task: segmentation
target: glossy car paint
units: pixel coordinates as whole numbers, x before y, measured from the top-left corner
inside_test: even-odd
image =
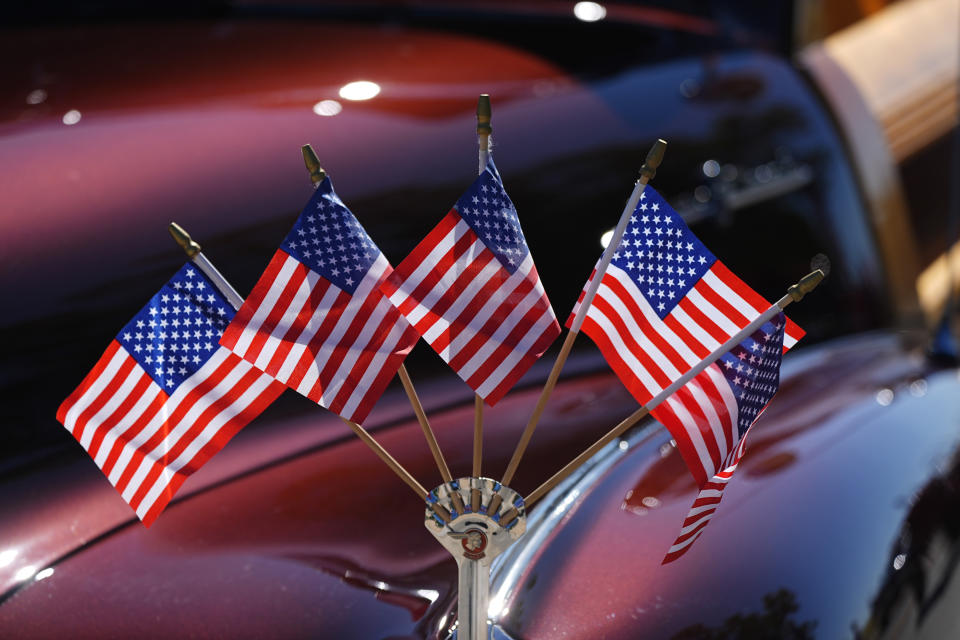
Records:
[[[743,172],[772,163],[784,148],[820,179],[784,196],[789,205],[768,236],[808,216],[822,221],[836,268],[828,283],[792,315],[821,338],[879,326],[884,318],[882,274],[837,134],[807,85],[783,62],[768,55],[744,52],[666,62],[592,79],[572,76],[544,59],[493,40],[403,28],[223,22],[182,27],[126,27],[26,32],[2,40],[9,54],[36,61],[10,80],[24,97],[43,82],[49,97],[39,105],[9,105],[0,128],[0,159],[11,215],[5,219],[5,299],[16,300],[3,331],[20,336],[6,355],[25,369],[5,387],[16,435],[54,449],[35,463],[6,466],[0,501],[0,637],[137,637],[442,637],[455,609],[455,565],[422,527],[420,503],[336,419],[290,393],[187,482],[178,499],[149,531],[142,528],[92,463],[53,419],[54,409],[149,290],[182,260],[162,230],[171,218],[185,224],[241,292],[247,291],[309,192],[297,146],[313,141],[341,193],[393,261],[399,260],[455,200],[475,165],[471,114],[476,93],[492,92],[497,159],[558,314],[564,315],[600,249],[596,239],[613,223],[647,143],[660,135],[672,143],[656,186],[705,222],[704,239],[712,247],[733,233],[716,206],[690,200],[704,159],[719,153]],[[816,635],[933,633],[952,599],[955,533],[947,528],[932,548],[902,534],[927,504],[955,506],[956,372],[933,372],[891,332],[808,347],[787,358],[784,382],[719,513],[688,557],[667,568],[658,567],[695,491],[664,430],[651,427],[570,511],[524,571],[500,614],[501,625],[516,638],[668,637],[698,623],[714,627],[733,615],[761,611],[764,596],[786,588],[799,608],[791,619],[816,622]],[[526,493],[636,406],[585,340],[550,406],[513,488]],[[472,412],[464,387],[421,351],[409,361],[455,476],[469,471]],[[427,486],[439,482],[431,457],[398,389],[382,399],[368,423],[387,448]],[[761,244],[737,253],[730,242],[722,259],[772,299],[786,284],[778,273],[805,271],[808,249]],[[486,471],[500,474],[537,397],[532,387],[516,392],[487,414]],[[382,83],[382,99],[349,104],[335,117],[316,116],[311,105],[361,77]],[[912,592],[925,621],[909,629]],[[768,222],[749,207],[737,221]],[[543,378],[549,361],[533,370],[525,385]],[[70,108],[83,114],[74,126],[61,121]]]

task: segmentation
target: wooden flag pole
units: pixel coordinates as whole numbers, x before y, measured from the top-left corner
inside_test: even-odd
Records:
[[[527,509],[610,442],[632,427],[669,396],[754,332],[771,318],[792,303],[800,300],[823,280],[825,274],[819,269],[803,277],[799,282],[788,288],[788,293],[762,315],[722,345],[692,369],[619,424],[523,499]]]
[[[491,122],[492,112],[489,94],[481,94],[478,99],[476,114],[477,119],[478,155],[478,174],[482,174],[486,167],[489,155],[490,141],[492,130]],[[475,393],[473,456],[472,477],[477,478],[481,477],[482,463],[483,421],[483,399]],[[474,512],[478,512],[481,507],[481,491],[475,487],[471,489],[471,507]]]
[[[398,372],[402,385],[423,432],[429,448],[433,456],[441,476],[446,483],[452,482],[453,478],[415,389],[404,364],[401,363]],[[328,176],[322,168],[317,155],[309,143],[301,147],[304,163],[309,172],[311,180],[316,186]]]
[[[662,161],[666,146],[666,142],[659,138],[650,150],[640,171],[640,176],[627,202],[613,236],[606,248],[578,311],[545,384],[533,413],[521,437],[502,479],[502,484],[507,485],[511,482],[550,396],[582,325],[587,310],[592,302],[603,276],[606,271],[619,244],[646,185],[653,176]]]
[[[237,311],[244,301],[232,286],[202,253],[201,246],[191,238],[188,232],[175,222],[171,222],[167,230],[195,265],[202,270]],[[367,446],[391,468],[421,499],[426,499],[428,493],[424,487],[401,465],[361,426],[341,417],[341,418]],[[448,513],[446,520],[450,521]]]

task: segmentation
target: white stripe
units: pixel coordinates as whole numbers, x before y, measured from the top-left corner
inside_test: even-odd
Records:
[[[176,423],[166,425],[169,430],[163,439],[149,452],[145,456],[136,472],[132,476],[122,496],[128,502],[132,499],[153,464],[161,465],[164,458],[178,444],[180,439],[190,430],[205,411],[215,402],[221,398],[229,396],[237,383],[246,373],[252,369],[252,365],[244,360],[237,359],[235,367],[214,387],[199,397],[182,418]]]
[[[709,318],[719,329],[725,333],[725,337],[728,338],[736,333],[742,328],[735,323],[722,312],[715,307],[694,288],[689,291],[686,297],[698,310]],[[749,322],[743,325],[744,326],[750,323]]]
[[[711,352],[712,352],[722,345],[708,333],[696,322],[678,305],[672,310],[670,314],[694,339]],[[701,361],[698,357],[697,362]]]
[[[720,461],[725,460],[728,452],[727,437],[724,431],[720,416],[718,415],[712,402],[701,386],[699,379],[695,378],[685,386],[699,407],[706,420],[712,432],[714,441],[718,448]],[[716,469],[708,469],[707,476],[712,476]]]
[[[368,391],[381,373],[386,361],[396,350],[402,337],[408,326],[405,320],[400,316],[397,323],[392,327],[386,339],[373,358],[356,387],[343,407],[341,414],[350,420],[364,399]]]
[[[258,333],[261,327],[276,304],[277,300],[282,293],[292,273],[300,263],[288,255],[276,277],[272,282],[262,302],[255,310],[250,319],[244,327],[233,349],[238,355],[245,356],[254,338]]]
[[[730,417],[732,431],[731,436],[733,442],[737,442],[738,436],[739,410],[733,391],[720,370],[721,363],[717,362],[710,366],[705,371],[712,381],[723,402]]]
[[[556,320],[552,310],[548,306],[519,342],[496,368],[477,389],[477,393],[484,399],[497,388],[507,376],[511,374],[517,364],[529,353],[533,346],[547,328]]]
[[[118,423],[106,433],[95,458],[96,464],[102,469],[117,439],[142,418],[144,413],[159,395],[164,393],[160,387],[151,379],[148,388],[136,403]],[[144,372],[142,375],[147,376]]]
[[[619,358],[651,395],[655,395],[660,392],[662,388],[643,365],[639,361],[634,354],[623,342],[615,327],[607,317],[594,307],[588,310],[588,315],[600,328],[610,341],[615,353],[609,355]]]
[[[714,489],[705,489],[701,490],[696,499],[711,498],[720,498],[722,495],[722,491]]]
[[[334,302],[341,292],[335,285],[330,284],[326,289],[312,316],[303,329],[288,353],[283,363],[278,370],[276,379],[285,383],[289,382],[301,359],[313,357],[306,352],[307,347],[318,331],[327,315],[331,313]],[[311,290],[316,287],[321,279],[312,271],[308,273]]]
[[[123,474],[127,465],[138,448],[150,439],[157,431],[165,426],[179,405],[193,390],[203,380],[216,370],[231,353],[227,348],[219,347],[211,358],[193,375],[185,379],[169,398],[163,404],[157,414],[137,435],[125,444],[109,476],[110,482],[115,485]]]
[[[363,309],[364,303],[378,285],[380,280],[377,274],[382,272],[382,266],[378,269],[371,267],[343,309],[332,311],[339,314],[335,326],[320,346],[318,351],[303,377],[297,384],[296,389],[302,394],[307,396],[317,381],[324,367],[330,359],[334,351],[349,329],[354,320]],[[381,255],[374,264],[375,268],[381,260],[386,265],[386,259]]]
[[[680,421],[691,442],[694,447],[706,476],[709,477],[712,475],[713,464],[712,459],[706,447],[696,421],[687,410],[682,402],[673,396],[669,396],[665,401],[666,403]]]
[[[510,298],[527,280],[533,265],[532,257],[529,252],[518,269],[505,280],[482,305],[450,343],[445,351],[447,355],[446,361],[456,357],[483,328],[486,323],[495,315],[505,300]],[[469,376],[460,375],[465,379]]]
[[[281,344],[284,337],[291,326],[296,320],[305,303],[309,300],[313,283],[319,279],[311,270],[307,269],[306,277],[300,284],[273,330],[264,342],[260,352],[254,364],[263,371],[267,368],[272,358]]]
[[[458,374],[465,380],[472,376],[475,371],[483,365],[496,349],[500,347],[513,329],[522,320],[524,316],[542,295],[534,287],[523,298],[510,309],[509,313],[480,347],[462,367],[458,370]],[[502,303],[505,298],[498,296],[498,300]]]
[[[638,288],[629,275],[614,265],[610,265],[606,276],[612,277],[625,289],[627,294],[631,297],[645,319],[653,330],[657,332],[677,353],[683,360],[692,366],[701,360],[690,348],[683,339],[676,335],[673,331],[655,312],[646,298]],[[606,291],[604,298],[608,300],[616,296],[610,289],[602,284],[598,291]],[[679,307],[676,307],[670,315],[675,315]]]
[[[637,324],[634,317],[619,296],[605,286],[601,286],[595,298],[594,303],[587,312],[587,317],[594,318],[596,314],[602,313],[596,306],[597,299],[601,299],[612,306],[617,316],[623,325],[626,331],[637,343],[640,351],[650,357],[661,371],[672,380],[681,376],[683,372],[679,371],[670,359],[648,336],[647,332]],[[692,364],[699,360],[695,360]]]
[[[683,527],[678,534],[678,538],[690,533],[699,527],[703,526],[711,520],[715,512],[704,515],[688,525]]]
[[[768,303],[763,309],[757,309],[750,304],[747,300],[743,298],[730,287],[715,273],[712,267],[702,277],[703,283],[709,287],[744,316],[747,320],[747,324],[757,317],[770,306]]]
[[[422,281],[435,270],[437,262],[447,253],[453,249],[457,240],[470,230],[469,225],[461,219],[450,232],[445,235],[442,240],[435,245],[425,258],[403,282],[396,292],[390,296],[390,300],[395,306],[399,307],[408,300]],[[437,293],[439,286],[434,286],[422,300],[409,312],[405,314],[409,322],[413,325],[417,324],[428,312],[431,306],[431,299],[437,298],[442,293]]]
[[[457,297],[444,314],[444,318],[457,319],[466,307],[470,305],[495,274],[501,270],[501,266],[494,256],[483,268],[459,293]],[[421,334],[428,343],[433,343],[449,325],[449,322],[437,322],[426,331]],[[467,253],[471,254],[466,259],[470,261],[463,265],[463,272],[477,258],[474,253],[478,254],[486,249],[482,243],[476,241]],[[451,355],[447,354],[441,354],[445,361],[449,361]],[[474,324],[475,320],[471,319],[470,324]]]
[[[72,431],[79,417],[102,393],[111,382],[122,365],[131,355],[120,345],[115,353],[104,369],[87,390],[82,394],[68,411],[64,419],[64,425]]]
[[[166,467],[162,469],[160,474],[137,508],[137,513],[140,518],[144,518],[159,496],[171,482],[176,472],[191,462],[196,456],[216,435],[223,427],[227,423],[239,414],[258,398],[271,383],[271,377],[262,374],[257,380],[227,407],[214,417],[190,443],[179,456]]]
[[[105,419],[109,417],[128,397],[145,373],[136,363],[121,384],[97,412],[92,416],[85,426],[80,439],[80,443],[88,452],[91,441]]]
[[[389,311],[393,308],[389,300],[380,295],[380,300],[366,319],[364,324],[356,338],[348,347],[331,379],[329,384],[323,391],[320,404],[325,407],[329,407],[333,402],[341,388],[347,381],[350,373],[371,342],[378,335],[377,331],[380,324]]]
[[[696,506],[691,508],[686,517],[685,520],[702,513],[706,511],[716,510],[718,503],[711,503],[706,505]],[[700,497],[698,494],[697,501]]]
[[[675,544],[669,549],[668,554],[677,552],[689,546],[702,534],[703,530],[699,531],[695,535],[688,539],[677,544]]]

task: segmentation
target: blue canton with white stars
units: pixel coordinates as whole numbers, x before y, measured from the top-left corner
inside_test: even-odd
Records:
[[[489,157],[486,169],[459,199],[454,206],[460,216],[472,229],[508,272],[513,275],[529,252],[519,221],[516,209],[506,193],[491,156]]]
[[[224,297],[199,269],[188,262],[174,275],[136,316],[117,334],[117,340],[163,390],[170,394],[183,382],[203,366],[219,347],[218,341],[236,312]]]
[[[317,187],[314,194],[297,220],[293,228],[281,245],[284,251],[347,293],[353,294],[362,279],[381,253],[362,226],[333,190],[331,180],[327,177]]]
[[[628,274],[660,318],[664,319],[712,266],[717,259],[689,229],[681,218],[652,187],[646,186],[627,227],[623,237],[613,256],[612,263]]]
[[[778,389],[785,323],[785,316],[781,313],[718,360],[717,364],[734,393],[739,409],[738,431],[740,438],[756,419],[760,412],[769,402]]]

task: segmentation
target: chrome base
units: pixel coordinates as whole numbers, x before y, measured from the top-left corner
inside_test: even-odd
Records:
[[[493,560],[502,553],[523,534],[526,528],[526,513],[522,497],[514,491],[489,478],[475,478],[467,477],[443,484],[431,491],[427,498],[425,526],[456,559],[459,570],[458,620],[455,635],[459,640],[489,640],[503,635],[496,635],[488,624],[490,567]],[[491,502],[498,495],[500,503],[496,513],[488,513]],[[479,491],[479,499],[474,495],[474,491]],[[471,509],[471,502],[476,506],[477,510]]]

